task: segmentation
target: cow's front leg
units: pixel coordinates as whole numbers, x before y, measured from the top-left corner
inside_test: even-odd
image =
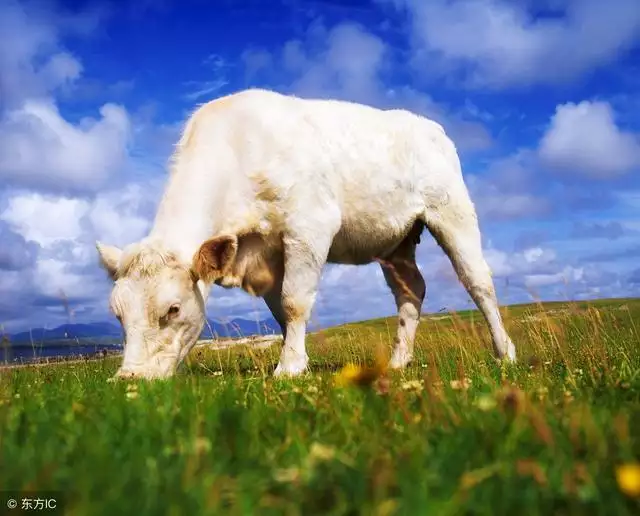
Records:
[[[295,238],[284,238],[285,267],[281,293],[282,312],[284,316],[284,343],[278,364],[274,372],[274,376],[296,376],[307,370],[308,360],[305,343],[306,328],[316,297],[319,281],[333,235],[328,235],[324,238],[315,238],[313,243]]]

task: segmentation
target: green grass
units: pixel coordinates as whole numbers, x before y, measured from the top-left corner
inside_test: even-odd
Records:
[[[365,515],[534,514],[640,514],[640,500],[622,492],[615,478],[618,465],[640,461],[640,327],[640,300],[619,300],[586,304],[553,304],[504,308],[505,320],[519,350],[520,364],[500,367],[492,358],[486,325],[474,311],[443,318],[427,317],[420,325],[415,362],[407,371],[384,374],[368,385],[336,386],[336,371],[349,362],[371,367],[380,351],[386,352],[396,330],[394,317],[330,329],[308,337],[312,372],[299,380],[277,380],[269,376],[279,356],[277,346],[260,352],[246,348],[218,351],[195,349],[178,377],[162,382],[106,383],[119,363],[115,359],[77,364],[3,371],[0,386],[0,487],[28,491],[57,490],[64,494],[66,514],[88,515],[145,514],[361,514]]]

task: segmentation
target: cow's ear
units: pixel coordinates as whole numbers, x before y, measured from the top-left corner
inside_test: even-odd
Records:
[[[101,264],[108,273],[111,278],[114,279],[117,271],[119,262],[122,255],[122,250],[114,246],[105,245],[100,242],[96,242],[96,246],[100,259]]]
[[[234,235],[221,235],[208,240],[203,243],[193,257],[192,270],[195,277],[202,280],[206,283],[210,283],[223,276],[229,271],[235,261],[238,248],[238,238]]]

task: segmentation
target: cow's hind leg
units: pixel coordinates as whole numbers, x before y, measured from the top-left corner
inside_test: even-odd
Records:
[[[424,229],[420,222],[414,228],[409,235],[393,253],[384,260],[379,260],[386,281],[394,296],[398,312],[398,323],[395,344],[389,364],[390,368],[403,368],[410,363],[413,358],[415,337],[420,318],[421,310],[426,291],[426,286],[422,275],[416,264],[415,255],[416,245],[419,241],[419,234]]]
[[[500,314],[494,285],[489,267],[483,254],[481,243],[481,235],[475,210],[471,202],[466,195],[454,203],[436,212],[427,211],[425,215],[425,224],[440,246],[450,259],[458,277],[483,315],[489,326],[494,350],[498,358],[506,358],[515,362],[516,356],[515,347],[507,333]]]
[[[282,302],[282,296],[281,285],[263,295],[263,298],[274,318],[281,328],[283,339],[286,339],[286,318]]]

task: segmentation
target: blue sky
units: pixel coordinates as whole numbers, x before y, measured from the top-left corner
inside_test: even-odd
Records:
[[[0,221],[0,322],[8,332],[35,326],[112,319],[106,308],[110,284],[97,263],[95,239],[122,246],[146,235],[162,190],[168,158],[185,118],[201,102],[251,86],[266,87],[302,96],[336,97],[384,107],[404,107],[440,121],[458,145],[465,178],[479,212],[486,253],[502,304],[541,299],[580,299],[637,295],[640,291],[640,11],[636,0],[479,0],[221,1],[59,2],[2,0],[0,7]],[[328,266],[324,274],[313,320],[318,325],[392,314],[396,308],[376,264],[364,267]],[[441,250],[426,233],[417,255],[429,289],[424,311],[465,308],[472,305]],[[210,317],[266,317],[265,303],[242,292],[214,288],[208,306]]]

